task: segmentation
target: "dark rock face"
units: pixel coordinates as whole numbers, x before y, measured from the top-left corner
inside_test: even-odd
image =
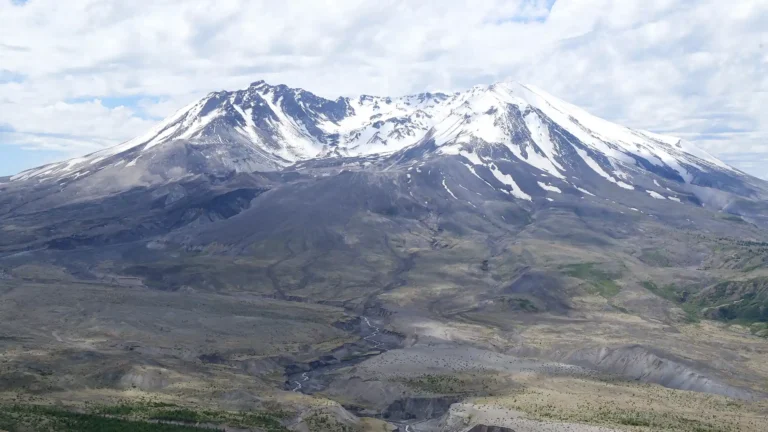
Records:
[[[510,428],[503,427],[497,426],[476,425],[467,432],[515,432],[515,430]]]
[[[556,313],[566,313],[570,308],[567,297],[564,296],[563,283],[557,275],[550,274],[542,272],[530,271],[524,273],[503,290],[504,294],[509,294],[533,297],[541,306],[536,309],[550,311]]]
[[[437,398],[411,398],[401,399],[394,402],[382,413],[382,418],[392,421],[419,420],[432,419],[437,418],[448,412],[452,404],[458,402],[461,398],[453,397],[439,397]]]

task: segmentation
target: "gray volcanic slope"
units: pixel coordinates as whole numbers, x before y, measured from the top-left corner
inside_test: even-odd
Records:
[[[242,91],[213,93],[174,114],[147,134],[111,149],[0,179],[0,313],[0,343],[6,351],[0,382],[5,390],[88,400],[87,391],[123,391],[134,388],[173,399],[236,409],[275,401],[298,413],[292,428],[311,427],[311,403],[288,398],[299,393],[341,404],[332,414],[337,421],[358,427],[359,418],[375,416],[405,430],[421,430],[461,417],[452,404],[533,392],[541,384],[549,395],[585,381],[636,386],[638,382],[761,402],[765,394],[768,323],[766,184],[728,166],[683,140],[615,126],[528,85],[500,83],[451,94],[325,99],[303,90],[259,82]],[[466,424],[466,430],[508,430],[488,416],[478,425]],[[566,417],[562,407],[560,420],[606,423],[605,417]],[[665,417],[671,430],[686,430],[674,417]],[[433,418],[418,418],[420,407],[429,407]]]

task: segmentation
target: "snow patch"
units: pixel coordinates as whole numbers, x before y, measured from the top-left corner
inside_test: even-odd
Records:
[[[459,154],[463,157],[470,161],[472,164],[477,165],[483,165],[484,163],[480,157],[474,152],[472,152],[460,151]]]
[[[576,148],[575,150],[586,164],[594,171],[599,175],[604,178],[610,182],[615,184],[623,188],[633,190],[634,187],[623,182],[615,179],[602,169],[598,163],[588,155],[586,151]]]
[[[466,164],[462,164],[466,167],[467,167],[470,172],[475,176],[481,180],[490,187],[495,190],[495,188],[489,183],[484,179],[477,174],[473,166]]]
[[[442,180],[442,185],[445,189],[453,198],[458,200],[458,199],[455,195],[448,187],[446,184],[446,181],[444,177]]]
[[[551,192],[562,193],[562,192],[558,187],[541,182],[537,182],[539,186],[543,189]]]
[[[565,169],[557,162],[556,158],[559,154],[550,136],[548,127],[542,121],[538,114],[532,111],[523,117],[526,125],[531,134],[531,137],[536,145],[544,153],[544,157],[532,149],[527,152],[529,158],[522,158],[532,165],[558,178],[565,178],[561,172]]]
[[[577,186],[574,186],[576,189],[583,193],[587,194],[591,196],[595,196],[596,195],[592,193],[585,189],[581,188]]]
[[[491,172],[497,180],[506,185],[512,188],[511,194],[517,198],[526,200],[530,201],[532,200],[531,196],[522,191],[511,176],[503,173],[497,168],[495,164],[491,164],[489,168]]]

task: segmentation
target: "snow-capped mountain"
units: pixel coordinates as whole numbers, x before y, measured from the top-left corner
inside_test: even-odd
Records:
[[[394,240],[416,229],[430,231],[429,249],[441,250],[438,234],[446,229],[463,238],[477,232],[507,235],[520,231],[543,238],[591,243],[642,235],[648,224],[709,233],[768,228],[767,183],[737,171],[686,141],[611,124],[529,85],[504,82],[450,94],[422,94],[392,98],[367,96],[329,100],[300,89],[256,83],[241,91],[212,93],[179,111],[139,138],[86,156],[25,171],[0,184],[0,223],[13,229],[4,231],[0,251],[89,249],[134,244],[159,252],[167,245],[189,252],[219,251],[238,256],[259,250],[269,255],[285,248],[286,257],[301,249],[346,248],[359,240],[346,234],[352,225],[366,234],[376,230]],[[365,248],[389,245],[389,241],[371,240]]]
[[[636,189],[658,199],[680,200],[680,193],[692,193],[690,186],[703,186],[745,197],[757,198],[761,189],[751,179],[688,142],[676,138],[623,127],[601,119],[532,86],[509,82],[478,86],[454,94],[428,93],[398,97],[359,96],[325,99],[307,91],[258,81],[243,90],[215,92],[185,107],[144,134],[123,144],[80,158],[28,170],[13,177],[11,181],[56,182],[64,186],[89,176],[97,179],[100,190],[111,191],[144,184],[156,184],[193,175],[280,170],[291,165],[306,166],[306,161],[358,158],[372,161],[389,159],[404,163],[410,158],[458,157],[475,174],[478,167],[508,186],[517,198],[530,198],[531,194],[517,186],[509,171],[502,168],[507,162],[522,163],[528,170],[587,191],[586,178],[600,179],[613,187],[629,191]],[[540,182],[554,191],[551,182]]]

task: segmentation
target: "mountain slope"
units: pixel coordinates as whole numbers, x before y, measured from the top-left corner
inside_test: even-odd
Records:
[[[426,93],[398,98],[365,96],[327,100],[304,90],[269,85],[259,80],[244,90],[215,92],[182,109],[145,134],[120,145],[87,156],[26,171],[13,177],[13,181],[33,180],[69,183],[91,175],[110,178],[114,188],[172,180],[190,174],[277,170],[296,162],[327,157],[353,157],[393,154],[432,137],[442,154],[458,154],[462,145],[479,142],[507,147],[517,159],[556,178],[574,177],[573,166],[585,164],[594,174],[619,187],[632,190],[639,177],[652,174],[676,183],[709,186],[745,197],[757,197],[758,191],[745,176],[689,143],[678,139],[625,128],[600,119],[533,87],[509,82],[477,87],[450,95]],[[663,189],[645,188],[663,195]]]
[[[0,343],[6,351],[0,381],[16,390],[77,400],[152,394],[182,407],[277,408],[291,415],[290,430],[306,430],[316,407],[330,407],[334,417],[354,426],[363,415],[386,419],[403,431],[467,431],[476,411],[488,425],[517,416],[498,409],[555,416],[505,424],[513,429],[541,430],[538,420],[593,423],[608,427],[646,424],[654,430],[760,430],[768,381],[764,286],[768,273],[766,184],[732,169],[684,141],[613,125],[529,86],[505,82],[453,94],[323,99],[302,90],[257,83],[242,91],[213,93],[179,112],[142,137],[92,155],[27,171],[0,183],[0,312]],[[556,430],[575,430],[569,422]]]

